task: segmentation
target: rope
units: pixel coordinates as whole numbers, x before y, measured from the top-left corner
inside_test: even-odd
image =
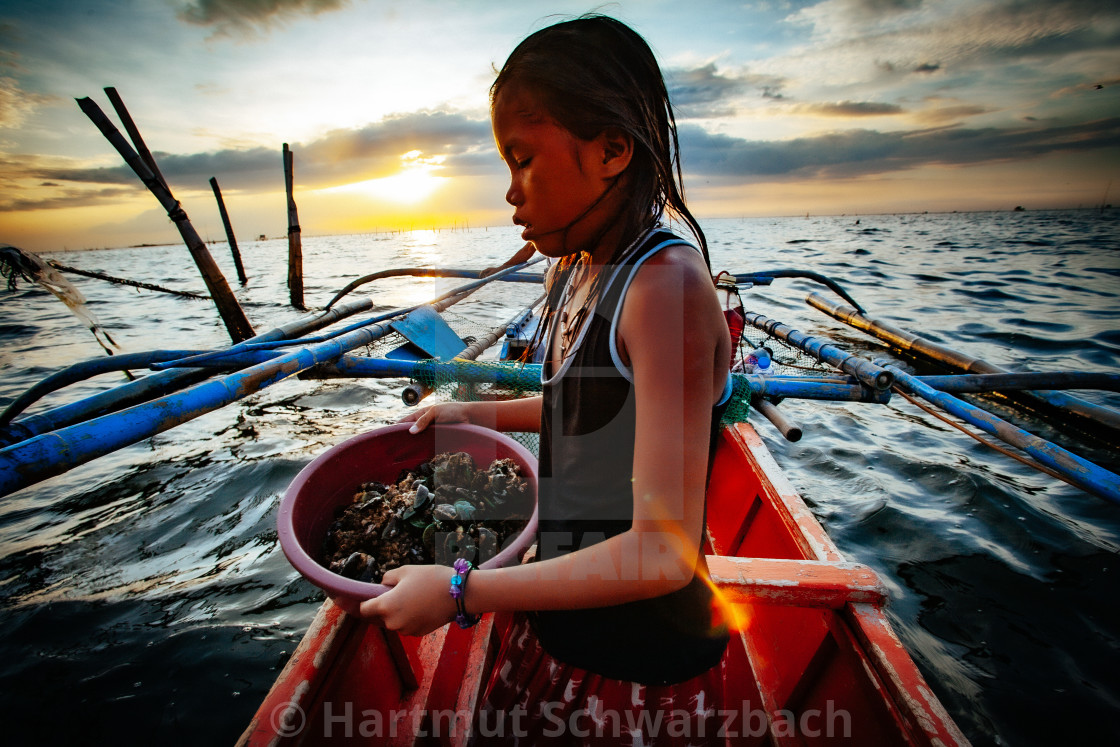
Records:
[[[980,443],[1002,454],[1075,487],[1081,487],[1060,473],[1034,460],[1005,448],[984,438],[960,424],[935,410],[908,394],[896,385],[892,390],[915,406],[952,427],[971,437]]]
[[[64,265],[53,260],[48,260],[47,264],[56,269],[67,272],[99,279],[118,284],[127,285],[154,291],[162,292],[194,299],[209,300],[209,296],[201,295],[189,292],[173,290],[150,284],[118,278],[91,271],[82,270]]]

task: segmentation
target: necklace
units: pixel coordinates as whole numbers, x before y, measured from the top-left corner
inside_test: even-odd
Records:
[[[574,300],[577,288],[588,282],[587,273],[588,268],[581,258],[577,267],[573,269],[573,275],[566,284],[561,300],[561,309],[559,323],[560,341],[560,356],[562,360],[567,358],[582,329],[587,317],[589,308],[587,297],[574,312],[569,313],[569,307]],[[574,272],[579,272],[579,276],[574,276]]]

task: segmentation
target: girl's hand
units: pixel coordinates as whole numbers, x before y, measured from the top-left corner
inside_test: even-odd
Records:
[[[418,433],[426,428],[429,424],[437,422],[446,423],[467,423],[471,422],[466,403],[454,402],[445,402],[410,413],[397,422],[413,422],[414,424],[410,429],[410,433]]]
[[[454,599],[450,595],[450,581],[455,572],[452,568],[438,565],[405,565],[389,571],[384,576],[382,583],[393,588],[378,597],[361,602],[360,615],[363,619],[383,625],[387,629],[409,635],[422,636],[455,619],[456,607]]]

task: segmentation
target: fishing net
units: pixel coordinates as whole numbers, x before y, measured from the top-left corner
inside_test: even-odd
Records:
[[[19,278],[35,283],[54,295],[91,331],[98,343],[109,356],[121,348],[105,330],[86,305],[87,300],[81,292],[55,269],[37,255],[31,252],[22,250],[10,245],[0,245],[0,276],[7,278],[8,290],[15,290]]]

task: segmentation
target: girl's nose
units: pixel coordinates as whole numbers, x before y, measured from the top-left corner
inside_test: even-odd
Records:
[[[506,193],[505,198],[508,203],[515,207],[520,205],[522,201],[522,193],[518,185],[516,180],[511,180],[510,186]]]

